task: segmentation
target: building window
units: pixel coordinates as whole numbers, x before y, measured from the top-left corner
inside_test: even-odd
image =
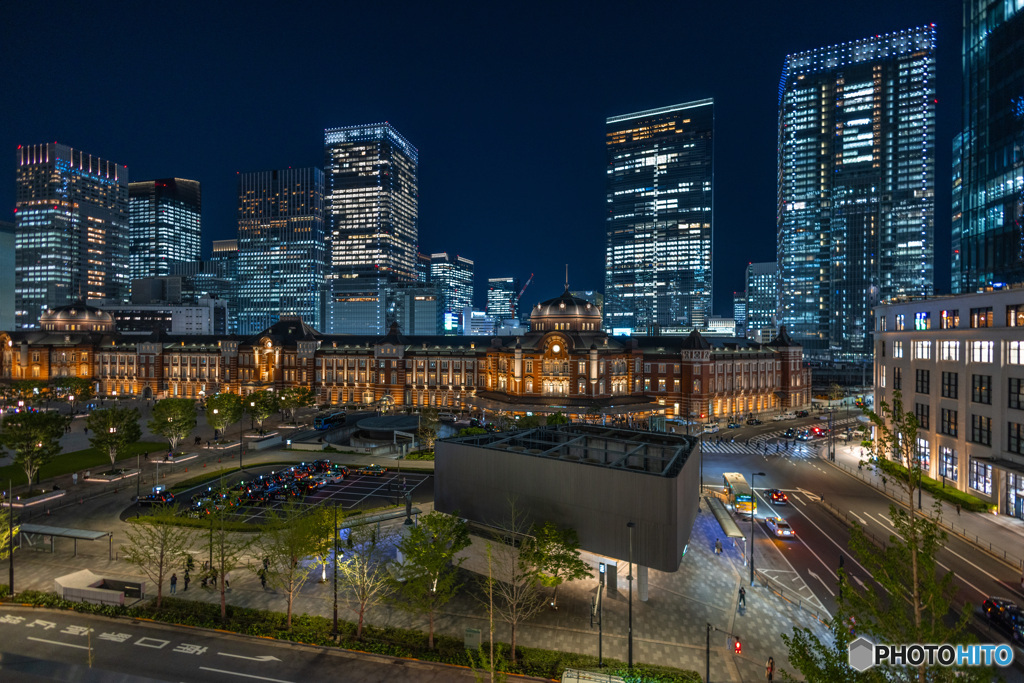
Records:
[[[897,314],[895,317],[895,329],[898,331],[903,331],[905,327],[905,314]]]
[[[991,405],[991,383],[992,377],[983,375],[972,375],[972,402]]]
[[[644,373],[649,374],[651,371],[651,364],[649,363],[645,363],[644,366]]]
[[[886,386],[886,366],[880,366],[879,378],[880,386],[885,389]]]
[[[920,331],[928,330],[931,328],[930,321],[930,312],[917,312],[915,315],[915,330]]]
[[[644,381],[644,391],[646,392],[650,392],[651,388],[651,381],[649,378],[645,378]]]
[[[940,348],[939,359],[943,361],[959,361],[960,341],[940,341],[939,346]]]
[[[919,466],[923,472],[930,472],[930,443],[928,439],[920,437],[917,440],[917,455]]]
[[[957,453],[955,449],[947,446],[939,446],[939,453],[940,457],[939,464],[939,476],[948,478],[954,481],[958,481],[958,470]]]
[[[930,393],[930,371],[923,369],[916,369],[915,388],[916,393],[926,394]]]
[[[971,328],[993,327],[993,311],[992,307],[983,307],[981,308],[972,308],[970,315],[970,324]]]
[[[879,332],[883,332],[887,331],[887,318],[884,316],[879,316]]]
[[[942,372],[942,397],[955,399],[958,398],[958,373],[954,372]]]
[[[986,416],[976,415],[972,414],[971,437],[972,442],[987,446],[991,446],[991,418]]]
[[[993,363],[994,341],[983,341],[977,340],[970,343],[971,362],[978,363]]]
[[[943,310],[941,313],[941,323],[940,325],[941,329],[957,329],[959,326],[959,314],[958,310]]]
[[[1017,423],[1008,423],[1008,435],[1007,448],[1010,452],[1024,455],[1024,441],[1021,440],[1024,435],[1024,425]]]
[[[902,390],[902,369],[899,367],[893,367],[893,390]]]
[[[1024,409],[1024,380],[1017,378],[1009,378],[1008,395],[1008,407],[1014,409]]]
[[[915,403],[915,414],[917,418],[919,428],[927,430],[930,429],[930,406],[927,404]]]
[[[903,358],[903,345],[902,341],[893,341],[893,358]]]
[[[533,371],[533,364],[532,360],[526,360],[525,363],[525,372],[528,373],[532,373]]]
[[[1024,364],[1022,360],[1022,349],[1024,349],[1024,342],[1020,341],[1009,341],[1007,349],[1007,364],[1012,365],[1020,365]]]
[[[1024,305],[1011,305],[1006,307],[1006,325],[1009,327],[1024,327]]]
[[[930,360],[932,355],[932,345],[931,341],[915,341],[913,344],[914,358],[920,360]]]
[[[940,433],[950,436],[956,437],[958,432],[958,410],[942,408],[941,411]]]
[[[666,390],[666,380],[664,379],[659,379],[658,382],[658,391],[661,392],[665,392]]]
[[[969,467],[969,487],[980,492],[991,495],[992,466],[985,462],[974,458],[970,458]]]

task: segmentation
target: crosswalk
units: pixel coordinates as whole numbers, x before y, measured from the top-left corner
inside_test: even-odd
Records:
[[[823,438],[810,441],[801,441],[784,437],[787,427],[756,435],[748,440],[739,441],[726,434],[704,435],[703,448],[706,453],[717,454],[735,454],[776,455],[810,459],[818,457],[818,451],[826,442]],[[856,418],[834,420],[833,427],[838,432],[857,422]]]

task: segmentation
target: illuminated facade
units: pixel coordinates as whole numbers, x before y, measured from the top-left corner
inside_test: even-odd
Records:
[[[1024,69],[1024,4],[1018,0],[965,0],[962,54],[964,70],[963,105],[964,130],[954,143],[954,200],[959,199],[959,205],[954,207],[952,280],[954,292],[971,292],[992,283],[1024,283]]]
[[[746,297],[746,316],[745,320],[746,332],[745,336],[752,339],[760,340],[764,330],[774,331],[776,327],[777,288],[778,268],[775,262],[749,263],[745,273]]]
[[[128,252],[128,168],[58,143],[19,146],[16,153],[15,266],[15,325],[23,330],[35,328],[42,313],[82,297],[119,300],[126,300],[129,283]]]
[[[787,56],[780,83],[778,150],[777,262],[779,267],[779,320],[803,346],[808,356],[821,360],[860,360],[871,357],[872,306],[879,301],[902,295],[927,295],[933,292],[935,85],[935,28],[924,26]]]
[[[488,278],[488,289],[486,307],[486,312],[488,316],[497,321],[518,318],[518,302],[519,282],[517,278],[511,277]]]
[[[474,294],[474,261],[458,255],[451,256],[445,252],[431,253],[431,261],[429,282],[437,286],[441,294],[443,311],[455,314],[448,319],[454,319],[461,315],[464,308],[472,306]],[[445,325],[444,334],[457,334],[456,326]]]
[[[605,278],[605,326],[610,330],[656,333],[660,327],[704,328],[710,315],[712,299],[712,269],[713,99],[703,100],[608,118],[606,122],[607,176],[607,200]]]
[[[192,263],[201,257],[201,190],[199,181],[176,178],[129,182],[129,258],[131,279],[171,275],[174,263]]]
[[[320,294],[323,286],[326,263],[326,248],[324,222],[324,173],[315,167],[240,174],[239,186],[237,313],[239,334],[252,334],[267,328],[282,315],[299,316],[320,326]]]
[[[600,420],[623,416],[724,416],[794,408],[810,402],[810,371],[803,366],[801,350],[783,330],[768,344],[705,338],[696,330],[688,337],[613,337],[604,333],[601,312],[595,305],[566,293],[534,306],[527,333],[489,340],[471,336],[403,335],[396,324],[385,335],[326,335],[289,315],[252,335],[138,337],[115,334],[111,314],[83,305],[52,312],[53,325],[44,330],[0,332],[0,381],[52,378],[65,371],[93,379],[100,395],[200,397],[227,390],[244,394],[268,388],[310,387],[322,402],[470,408],[487,412],[563,414]]]

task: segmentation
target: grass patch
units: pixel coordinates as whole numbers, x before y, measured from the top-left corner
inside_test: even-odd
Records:
[[[97,474],[110,468],[109,454],[91,448],[87,449],[63,453],[42,467],[39,472],[39,479],[41,480],[84,470],[95,470]],[[167,442],[137,442],[128,446],[117,458],[124,466],[132,464],[122,462],[144,454],[167,450]],[[13,464],[0,468],[0,481],[12,481],[18,486],[24,482],[24,470],[19,466]]]
[[[432,461],[436,458],[433,450],[420,450],[412,452],[405,456],[406,460],[427,461]]]
[[[968,493],[960,491],[951,485],[943,486],[941,481],[922,475],[921,480],[921,487],[935,497],[954,504],[958,504],[964,509],[977,512],[990,512],[995,506]],[[871,462],[886,475],[905,481],[908,477],[907,468],[900,464],[887,459],[877,459]]]

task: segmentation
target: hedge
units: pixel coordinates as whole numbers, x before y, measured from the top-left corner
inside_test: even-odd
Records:
[[[943,486],[942,482],[921,474],[921,488],[938,498],[954,504],[958,504],[964,509],[977,512],[987,512],[993,510],[994,506],[970,494],[963,492],[952,486]],[[871,462],[886,474],[905,481],[907,477],[907,468],[900,464],[886,459],[876,459]]]

